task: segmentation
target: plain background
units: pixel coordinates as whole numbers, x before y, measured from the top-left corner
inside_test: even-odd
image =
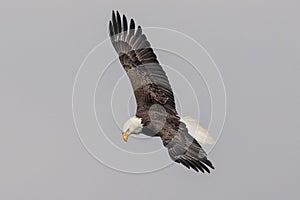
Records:
[[[0,198],[9,200],[16,199],[170,199],[299,199],[299,145],[300,103],[299,80],[300,22],[299,1],[218,0],[196,1],[83,1],[1,1],[0,12],[0,53],[1,122],[0,131]],[[211,54],[219,67],[226,86],[228,103],[226,123],[220,140],[210,155],[217,169],[210,175],[197,174],[177,164],[159,172],[141,175],[131,175],[117,172],[109,169],[100,164],[89,155],[82,146],[74,128],[71,105],[72,88],[76,73],[84,57],[97,44],[107,37],[107,22],[113,9],[117,9],[136,19],[144,26],[154,26],[170,28],[184,32],[203,44]]]

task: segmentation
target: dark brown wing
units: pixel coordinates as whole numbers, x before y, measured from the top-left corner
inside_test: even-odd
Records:
[[[112,43],[119,56],[120,61],[127,73],[134,91],[137,104],[137,116],[142,115],[151,105],[156,104],[163,106],[167,113],[171,115],[177,115],[173,93],[166,74],[159,63],[156,56],[140,26],[139,25],[136,29],[134,20],[131,18],[129,25],[125,15],[121,17],[119,12],[112,11],[112,19],[109,23],[109,32]],[[148,117],[140,116],[143,118],[143,123],[148,123],[144,120]]]
[[[207,155],[198,142],[189,134],[187,129],[184,123],[180,122],[179,127],[176,128],[176,125],[172,124],[166,124],[165,128],[161,129],[160,135],[163,141],[164,146],[167,148],[170,156],[175,162],[180,163],[187,167],[187,168],[191,168],[197,171],[206,172],[210,173],[209,167],[215,169],[211,162],[207,159]]]

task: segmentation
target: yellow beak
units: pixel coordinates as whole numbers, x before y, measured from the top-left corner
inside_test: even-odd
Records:
[[[129,135],[126,131],[124,134],[123,132],[123,139],[126,143],[127,142]]]

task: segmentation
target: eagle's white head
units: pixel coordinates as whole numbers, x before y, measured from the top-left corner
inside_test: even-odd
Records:
[[[142,133],[142,129],[143,127],[141,118],[138,118],[135,116],[127,120],[123,126],[122,131],[123,136],[123,140],[126,141],[128,140],[129,135],[134,134],[138,134]]]

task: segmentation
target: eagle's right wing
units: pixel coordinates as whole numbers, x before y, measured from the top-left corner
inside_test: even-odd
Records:
[[[112,19],[109,23],[109,32],[112,44],[119,56],[120,61],[128,75],[135,93],[135,97],[137,102],[138,110],[146,107],[150,104],[158,104],[164,107],[167,113],[173,115],[177,115],[174,97],[171,87],[166,74],[159,63],[155,54],[151,46],[140,26],[135,29],[135,22],[131,18],[129,26],[125,15],[121,18],[119,12],[112,11]]]

